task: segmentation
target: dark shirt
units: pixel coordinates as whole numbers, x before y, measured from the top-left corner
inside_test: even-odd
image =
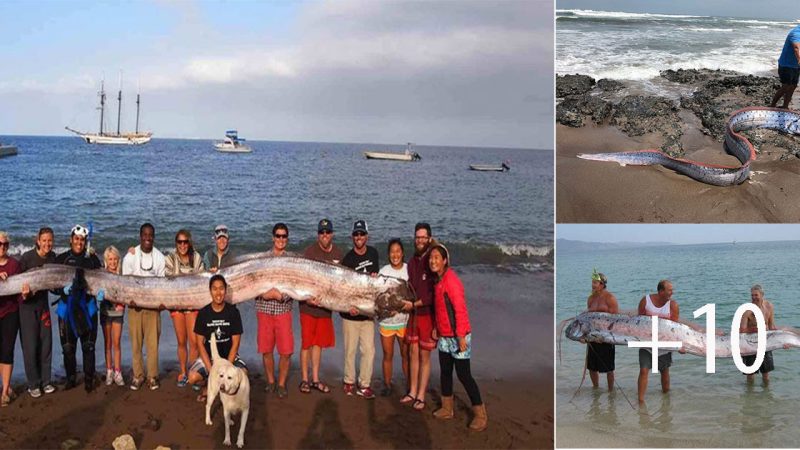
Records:
[[[435,277],[429,266],[430,248],[424,254],[420,255],[415,254],[408,262],[408,266],[409,282],[417,296],[422,302],[422,306],[417,307],[415,311],[417,315],[430,315],[433,303],[434,295],[434,285]]]
[[[56,255],[52,250],[43,257],[40,257],[36,250],[32,249],[24,253],[19,260],[20,268],[20,273],[22,273],[32,269],[41,267],[45,264],[51,264],[55,262]],[[32,293],[28,298],[24,300],[24,304],[46,304],[48,300],[48,290],[41,290]]]
[[[330,252],[326,252],[321,249],[318,242],[316,242],[306,248],[302,255],[306,258],[322,262],[327,262],[335,264],[339,264],[343,257],[343,254],[340,248],[333,244]],[[300,302],[299,311],[303,314],[307,314],[316,317],[331,317],[331,311],[324,308],[311,305],[306,302]]]
[[[19,310],[19,304],[21,300],[21,296],[19,293],[0,297],[0,318],[4,317]],[[7,257],[7,260],[4,264],[0,265],[0,272],[5,272],[9,277],[21,273],[18,261],[11,257]]]
[[[236,306],[224,302],[223,309],[219,312],[214,311],[211,303],[199,310],[194,327],[194,333],[204,336],[205,340],[204,345],[210,359],[212,355],[210,341],[212,333],[216,333],[216,342],[218,352],[221,358],[227,359],[232,348],[232,336],[243,334],[243,328],[240,314]]]
[[[76,255],[70,250],[56,256],[54,263],[58,264],[62,264],[70,266],[78,267],[89,270],[92,270],[101,268],[101,264],[98,258],[95,254],[90,254],[88,257],[83,253]],[[62,300],[66,300],[67,296],[65,296],[62,288],[54,292],[62,296]],[[90,298],[95,298],[93,297],[87,297],[87,301]]]
[[[367,245],[365,255],[359,255],[352,249],[345,255],[341,262],[343,266],[348,267],[358,272],[371,274],[379,272],[379,256],[377,250],[373,247]],[[371,320],[369,316],[361,315],[352,316],[349,312],[340,312],[341,318],[348,320],[360,321]]]

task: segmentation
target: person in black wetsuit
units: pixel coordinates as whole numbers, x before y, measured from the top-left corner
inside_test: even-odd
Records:
[[[58,315],[59,333],[63,354],[65,371],[67,376],[65,389],[70,389],[76,386],[76,376],[77,368],[76,353],[78,340],[80,340],[83,359],[84,382],[86,391],[91,392],[94,388],[95,366],[95,344],[97,336],[98,311],[96,298],[85,293],[81,296],[80,288],[71,284],[56,292],[61,296],[58,307]],[[79,224],[71,229],[70,244],[70,250],[60,254],[55,258],[55,263],[78,267],[89,270],[101,268],[101,263],[95,254],[86,255],[86,238],[89,230]],[[73,299],[71,306],[69,300],[71,294]],[[73,316],[71,321],[69,315]]]

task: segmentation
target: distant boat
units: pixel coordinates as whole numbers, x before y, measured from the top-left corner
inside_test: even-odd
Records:
[[[252,152],[252,148],[245,144],[243,144],[246,140],[238,137],[238,130],[228,130],[225,135],[225,139],[221,142],[213,143],[216,150],[221,152],[238,153],[247,153]]]
[[[408,143],[405,152],[372,152],[368,151],[364,152],[364,156],[368,159],[392,160],[399,161],[406,161],[408,162],[421,160],[421,156],[417,152],[413,150],[414,143]]]
[[[12,145],[4,145],[0,142],[0,157],[12,156],[17,154],[17,147]]]
[[[135,132],[131,133],[120,133],[122,89],[122,75],[120,72],[120,88],[118,94],[118,111],[117,130],[115,134],[104,131],[105,105],[106,94],[104,90],[104,80],[101,81],[100,102],[100,126],[99,133],[86,133],[66,127],[65,129],[79,135],[87,144],[118,145],[141,145],[150,142],[152,136],[152,132],[139,132],[140,94],[137,93],[136,106],[137,104],[136,125]]]
[[[493,165],[470,164],[469,168],[470,170],[479,171],[487,171],[502,172],[510,170],[510,166],[508,161],[503,161],[499,166]]]

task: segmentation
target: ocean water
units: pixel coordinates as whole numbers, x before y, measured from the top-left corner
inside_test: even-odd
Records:
[[[630,13],[582,10],[556,10],[556,72],[561,75],[578,73],[589,75],[598,79],[636,80],[644,84],[654,82],[657,86],[647,86],[657,93],[659,72],[668,69],[725,69],[751,74],[763,75],[776,71],[778,59],[787,33],[800,22],[800,14],[793,10],[785,18],[772,20],[743,18]]]
[[[156,139],[146,146],[89,146],[76,137],[3,136],[1,141],[19,146],[19,155],[0,159],[0,191],[4,192],[0,229],[10,233],[13,255],[31,248],[38,228],[47,225],[55,229],[55,251],[65,251],[72,225],[92,220],[95,233],[92,244],[99,251],[112,244],[123,250],[138,244],[138,227],[147,220],[156,226],[156,246],[165,252],[174,250],[174,235],[181,227],[191,230],[196,249],[203,252],[213,245],[212,236],[215,225],[225,223],[231,232],[230,245],[240,253],[262,251],[271,247],[271,227],[276,221],[286,222],[290,229],[290,250],[300,251],[316,239],[316,224],[323,216],[332,219],[336,232],[335,241],[345,249],[351,248],[350,230],[355,219],[366,219],[370,230],[370,243],[379,250],[382,265],[386,263],[386,242],[393,237],[401,237],[410,255],[415,222],[429,221],[435,236],[449,246],[454,264],[476,302],[500,299],[525,310],[552,312],[552,294],[546,301],[531,295],[531,284],[545,278],[552,292],[553,206],[553,159],[551,150],[416,146],[423,159],[417,164],[366,160],[361,153],[369,149],[402,151],[406,145],[385,145],[248,141],[254,150],[252,154],[225,154],[214,151],[211,141]],[[255,364],[255,319],[250,302],[240,307],[246,324],[243,354]],[[169,317],[164,311],[160,358],[168,366],[175,358],[175,339]],[[509,159],[512,170],[505,173],[469,172],[469,163],[498,163]],[[55,336],[54,369],[61,371],[60,347]],[[22,373],[21,355],[18,343],[14,374]],[[123,345],[124,362],[130,358],[125,331]],[[299,324],[295,323],[296,339],[299,344]],[[104,363],[102,353],[98,353],[98,366]],[[499,279],[504,280],[500,286],[489,287]]]
[[[670,395],[661,395],[658,375],[650,375],[646,410],[637,411],[630,406],[626,397],[637,406],[638,350],[617,346],[616,379],[622,389],[609,396],[604,389],[593,391],[588,376],[583,388],[573,397],[581,381],[585,355],[585,345],[560,337],[562,357],[556,363],[557,435],[572,433],[568,439],[580,446],[688,447],[796,447],[800,432],[796,426],[796,406],[800,398],[800,354],[795,350],[774,351],[776,370],[770,373],[771,385],[764,387],[758,374],[754,385],[747,387],[744,376],[735,367],[732,359],[716,359],[716,374],[705,374],[705,358],[673,353]],[[608,276],[608,289],[617,296],[621,310],[635,311],[643,294],[655,292],[659,279],[669,278],[674,284],[673,298],[679,303],[681,319],[693,320],[693,311],[708,303],[716,304],[717,327],[729,333],[733,315],[740,304],[750,302],[750,286],[762,284],[767,299],[774,303],[776,326],[800,327],[800,312],[796,307],[800,292],[796,264],[800,249],[800,241],[787,242],[711,244],[631,248],[600,251],[557,251],[556,324],[586,309],[586,300],[591,290],[590,276],[594,268]],[[603,441],[582,440],[581,430],[590,430],[593,435],[604,434]],[[705,326],[705,315],[699,323]],[[600,386],[606,386],[603,375]]]

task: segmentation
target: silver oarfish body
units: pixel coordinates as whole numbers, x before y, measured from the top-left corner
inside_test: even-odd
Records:
[[[623,166],[628,165],[661,165],[701,182],[719,186],[729,186],[739,184],[749,178],[751,164],[756,158],[756,152],[752,144],[739,132],[759,128],[769,129],[788,134],[800,135],[800,113],[783,109],[760,107],[752,107],[736,111],[728,119],[723,148],[741,162],[741,166],[730,166],[706,164],[686,159],[673,158],[658,150],[648,150],[592,154],[577,154],[578,158],[590,160],[616,162]]]
[[[625,345],[629,342],[644,341],[652,341],[652,325],[650,316],[633,316],[594,312],[580,314],[570,322],[565,331],[566,337],[572,340],[620,345]],[[658,340],[663,341],[681,341],[686,353],[702,356],[706,355],[707,342],[705,332],[697,331],[684,324],[665,319],[659,319]],[[800,335],[787,330],[767,330],[766,351],[788,347],[800,347]],[[739,342],[741,355],[752,355],[756,353],[758,340],[758,333],[741,333]],[[715,336],[715,357],[720,358],[732,357],[732,352],[730,336]]]
[[[353,307],[363,314],[384,318],[392,315],[402,308],[403,300],[413,301],[414,297],[407,282],[395,278],[362,274],[345,267],[297,257],[261,257],[247,260],[220,270],[228,284],[228,301],[232,303],[247,301],[274,288],[301,302],[316,297],[320,306],[335,311],[347,312]],[[116,303],[151,309],[198,309],[210,303],[209,285],[210,273],[172,277],[145,277],[116,275],[102,270],[84,271],[88,292],[94,296],[100,289],[104,290],[105,298]],[[21,292],[23,284],[28,283],[32,291],[58,289],[71,282],[75,276],[76,268],[62,265],[46,265],[41,268],[10,277],[4,282],[0,282],[0,296],[13,294]]]

